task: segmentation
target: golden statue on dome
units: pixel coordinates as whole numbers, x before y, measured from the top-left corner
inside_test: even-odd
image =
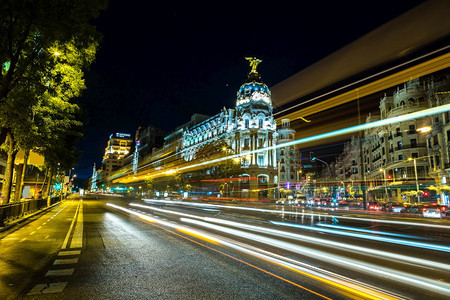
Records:
[[[260,62],[261,64],[262,60],[258,59],[255,57],[246,57],[244,58],[250,62],[251,70],[250,74],[251,73],[257,73],[256,69]]]

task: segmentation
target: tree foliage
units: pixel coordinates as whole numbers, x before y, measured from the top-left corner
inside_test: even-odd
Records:
[[[8,136],[9,147],[8,162],[13,163],[10,158],[17,149],[33,150],[44,154],[47,164],[52,167],[61,162],[67,169],[72,166],[77,155],[75,145],[76,141],[81,135],[81,123],[78,119],[79,107],[74,101],[85,87],[82,71],[93,62],[98,45],[100,35],[89,21],[98,15],[99,11],[106,7],[106,0],[7,0],[0,2],[0,123],[0,137]]]

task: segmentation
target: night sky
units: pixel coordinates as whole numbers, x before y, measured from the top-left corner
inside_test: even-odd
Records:
[[[244,57],[255,56],[263,60],[258,69],[263,81],[270,87],[328,55],[422,2],[417,0],[397,1],[235,1],[162,1],[110,0],[108,8],[94,22],[103,37],[95,62],[85,74],[87,88],[79,102],[87,117],[85,124],[85,138],[78,143],[83,155],[75,171],[80,179],[91,176],[93,163],[100,165],[109,135],[115,132],[135,133],[138,126],[151,124],[168,131],[190,120],[190,116],[195,113],[214,115],[223,107],[234,108],[236,91],[245,80],[250,69]]]

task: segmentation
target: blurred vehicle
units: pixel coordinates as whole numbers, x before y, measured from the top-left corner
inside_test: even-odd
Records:
[[[332,199],[326,198],[321,198],[320,201],[320,206],[325,207],[331,207]]]
[[[369,202],[368,205],[368,210],[376,211],[380,211],[381,207],[377,202]]]
[[[298,194],[295,196],[296,204],[299,204],[306,205],[308,201],[306,195],[300,194]]]
[[[410,204],[412,205],[408,205],[404,210],[404,212],[408,213],[417,214],[421,214],[423,206],[418,204]]]
[[[286,199],[284,198],[280,198],[274,203],[284,205],[286,201]]]
[[[422,208],[423,217],[430,218],[442,218],[441,211],[439,208],[440,207],[432,206],[426,206]]]

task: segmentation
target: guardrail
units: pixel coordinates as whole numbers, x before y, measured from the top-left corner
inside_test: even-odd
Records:
[[[4,226],[6,222],[10,221],[28,214],[46,207],[54,204],[60,201],[60,197],[52,197],[49,199],[46,198],[34,200],[29,200],[13,203],[6,204],[4,205],[0,205],[0,226]]]

